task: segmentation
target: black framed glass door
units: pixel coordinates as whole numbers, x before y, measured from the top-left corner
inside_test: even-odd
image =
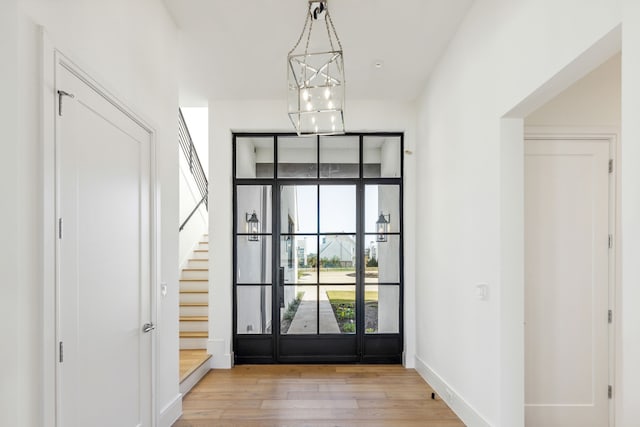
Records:
[[[402,134],[363,134],[327,137],[299,137],[291,135],[234,134],[234,235],[234,351],[237,363],[318,362],[377,362],[400,363],[402,358]]]

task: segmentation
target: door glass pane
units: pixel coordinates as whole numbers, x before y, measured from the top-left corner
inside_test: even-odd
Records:
[[[308,137],[288,136],[278,138],[278,178],[317,178],[318,167],[317,166],[317,137]]]
[[[383,242],[377,241],[377,235],[365,235],[365,283],[399,283],[400,279],[400,235],[386,235],[387,241]]]
[[[356,185],[325,185],[320,187],[320,233],[356,233]]]
[[[281,236],[280,246],[281,272],[285,284],[317,284],[317,265],[315,253],[317,252],[317,236],[294,236]]]
[[[399,314],[400,294],[398,285],[367,285],[365,288],[365,333],[399,333]]]
[[[345,333],[350,334],[356,332],[356,321],[355,286],[320,286],[320,333]]]
[[[317,203],[317,186],[309,185],[303,185],[299,186],[282,186],[280,197],[280,225],[282,234],[293,233],[317,233]]]
[[[295,335],[296,334],[316,334],[317,328],[317,286],[281,286],[282,296],[280,306],[281,334]]]
[[[272,251],[271,236],[259,236],[257,241],[253,241],[251,236],[237,236],[237,268],[236,272],[237,276],[237,283],[271,283],[272,277],[271,267]]]
[[[325,178],[355,178],[359,177],[359,136],[335,136],[327,137],[320,137],[320,177]]]
[[[271,286],[236,286],[237,300],[237,334],[270,334],[272,329],[271,320],[271,310],[272,290]]]
[[[252,230],[256,230],[256,233],[271,233],[272,187],[269,185],[237,185],[237,233],[252,233]],[[252,213],[256,214],[255,219]],[[251,222],[257,220],[258,222]]]
[[[273,137],[236,137],[236,178],[273,178],[273,166],[274,158]]]
[[[400,187],[397,185],[365,185],[365,231],[369,233],[374,233],[378,232],[382,221],[386,222],[385,228],[385,232],[394,232],[396,233],[400,231]]]
[[[363,136],[363,175],[366,178],[383,177],[401,177],[401,141],[400,136]]]
[[[319,271],[320,283],[326,284],[333,283],[356,283],[356,235],[324,235],[320,237],[320,267]]]

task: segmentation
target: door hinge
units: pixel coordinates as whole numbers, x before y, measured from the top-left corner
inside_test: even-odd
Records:
[[[611,249],[613,248],[613,236],[614,235],[610,234],[608,236],[608,248]]]
[[[611,324],[613,319],[613,317],[612,310],[608,310],[608,323]]]
[[[61,218],[59,218],[58,223],[58,238],[61,239],[62,239],[63,233],[62,229],[63,227],[63,219]]]
[[[59,362],[62,363],[64,359],[64,356],[63,343],[61,340],[59,343]]]
[[[608,171],[609,173],[613,173],[613,159],[610,159],[608,165]]]
[[[58,110],[59,116],[62,116],[62,100],[63,96],[66,96],[71,98],[75,98],[75,95],[62,90],[57,90],[58,96]]]
[[[608,385],[608,398],[611,399],[612,399],[613,389],[612,391],[612,386],[610,385]]]

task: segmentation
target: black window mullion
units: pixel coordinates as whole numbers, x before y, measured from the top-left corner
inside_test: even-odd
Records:
[[[270,236],[272,240],[272,273],[271,277],[272,293],[272,324],[270,340],[273,344],[273,361],[291,360],[291,353],[281,345],[291,346],[293,337],[302,350],[313,336],[280,336],[280,297],[284,298],[284,282],[284,276],[280,274],[280,257],[281,237],[290,235],[295,252],[295,235],[316,237],[316,334],[314,339],[318,343],[336,343],[351,336],[356,341],[351,341],[357,348],[357,360],[361,362],[379,360],[379,356],[365,353],[365,343],[376,345],[376,338],[396,339],[401,353],[404,329],[403,318],[404,279],[403,258],[403,181],[404,159],[401,151],[400,177],[364,177],[364,150],[367,136],[388,137],[400,137],[400,148],[404,149],[403,133],[393,132],[375,132],[370,134],[362,133],[349,133],[345,134],[358,136],[359,154],[358,177],[350,178],[321,178],[321,137],[316,135],[316,178],[280,178],[278,172],[278,138],[282,136],[296,136],[292,133],[243,133],[233,134],[233,162],[234,192],[232,200],[233,205],[234,223],[232,229],[234,237],[233,248],[234,252],[233,265],[233,334],[234,348],[238,348],[238,343],[246,349],[247,342],[257,343],[259,336],[243,335],[237,334],[237,287],[253,285],[237,283],[237,262],[238,238],[253,233],[243,233],[244,229],[238,229],[238,202],[237,187],[244,185],[268,185],[272,187],[271,233],[260,232],[260,236]],[[355,282],[356,298],[356,334],[343,334],[320,337],[320,297],[321,237],[329,235],[351,235],[355,233],[321,233],[320,193],[322,185],[356,185],[356,278]],[[389,236],[398,235],[400,240],[400,262],[399,283],[377,283],[378,286],[398,286],[400,294],[399,318],[399,334],[365,334],[366,321],[365,310],[365,270],[364,253],[366,232],[365,217],[365,185],[399,185],[399,232],[384,233]],[[280,222],[281,200],[281,185],[316,185],[317,219],[315,233],[297,233],[284,230]],[[273,160],[274,170],[272,178],[236,178],[237,137],[273,137]],[[354,286],[353,282],[330,285]],[[395,356],[392,360],[396,361],[401,360]],[[336,352],[336,357],[344,353]],[[245,362],[247,355],[243,354]]]
[[[284,288],[281,289],[281,281],[279,265],[279,233],[280,229],[279,220],[279,215],[275,215],[280,211],[280,195],[281,191],[277,181],[278,167],[278,139],[276,135],[273,135],[273,165],[272,192],[272,206],[271,213],[272,225],[271,229],[273,234],[272,237],[272,340],[274,361],[278,360],[280,356],[279,340],[277,338],[280,334],[280,313],[281,309],[280,304],[280,298],[284,298]]]

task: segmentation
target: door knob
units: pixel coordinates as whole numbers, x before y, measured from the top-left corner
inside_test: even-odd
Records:
[[[145,333],[147,333],[155,329],[155,325],[152,323],[147,323],[143,325],[142,330]]]

